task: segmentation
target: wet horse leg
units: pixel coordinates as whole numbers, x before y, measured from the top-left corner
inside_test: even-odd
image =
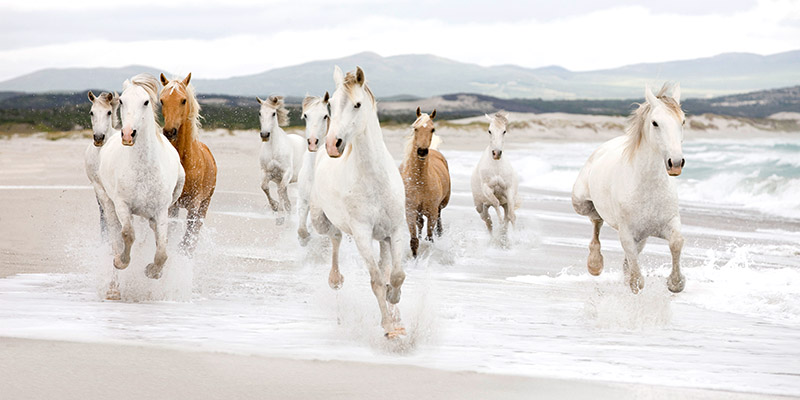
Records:
[[[168,211],[164,210],[150,220],[150,225],[154,232],[156,240],[156,251],[153,263],[147,265],[145,273],[148,278],[155,279],[159,279],[162,274],[163,267],[167,259],[167,254],[166,250],[167,242],[168,220]]]
[[[672,271],[667,281],[667,285],[669,290],[674,293],[682,292],[685,287],[685,277],[680,271],[680,258],[684,240],[680,232],[680,219],[677,217],[670,221],[668,226],[662,234],[663,237],[669,241],[669,246],[672,257]]]
[[[604,222],[598,215],[596,219],[592,219],[593,227],[593,235],[589,247],[590,251],[587,263],[587,268],[590,274],[596,276],[600,275],[604,266],[603,257],[601,251],[601,245],[599,239],[599,234]]]
[[[487,228],[490,233],[492,232],[492,222],[491,217],[488,212],[488,205],[484,203],[477,206],[476,205],[476,209],[479,214],[481,218],[485,223]]]
[[[135,239],[135,233],[132,225],[133,218],[131,213],[126,204],[115,205],[115,210],[121,227],[122,247],[121,252],[115,253],[114,266],[118,269],[123,269],[127,268],[130,262],[130,253],[132,245]]]
[[[199,232],[201,229],[210,204],[210,197],[202,200],[194,200],[187,209],[187,227],[184,236],[180,245],[184,252],[188,255],[192,255],[196,247],[199,236]]]
[[[415,257],[417,256],[419,241],[417,231],[418,228],[421,229],[419,226],[419,221],[422,217],[420,213],[415,210],[411,209],[411,207],[407,205],[406,208],[406,219],[410,236],[410,247],[412,252],[412,256]]]

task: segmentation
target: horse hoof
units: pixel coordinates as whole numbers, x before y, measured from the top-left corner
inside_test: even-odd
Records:
[[[121,300],[121,294],[119,290],[117,289],[113,289],[113,288],[108,290],[106,294],[105,299],[111,301],[117,301]]]
[[[119,270],[123,270],[127,268],[129,264],[129,262],[124,262],[122,261],[120,256],[115,256],[113,263],[115,268]]]
[[[587,268],[589,273],[594,276],[599,276],[603,270],[604,266],[603,259],[602,255],[598,255],[597,258],[590,254],[587,264]]]
[[[644,288],[645,284],[644,283],[644,278],[641,276],[635,278],[631,278],[630,284],[630,288],[631,288],[633,294],[638,294],[640,290]]]
[[[401,295],[401,287],[398,286],[397,288],[387,284],[386,287],[386,297],[387,301],[391,304],[395,304],[399,303]]]
[[[161,277],[162,273],[163,266],[161,267],[156,266],[156,264],[152,263],[146,267],[145,273],[148,278],[153,279],[158,279]]]
[[[339,273],[335,274],[331,273],[329,277],[329,285],[332,289],[336,290],[340,289],[343,285],[343,280],[344,280],[343,276]]]
[[[387,332],[386,332],[384,336],[388,339],[394,339],[399,337],[406,336],[406,332],[405,328],[401,326],[402,327],[398,327],[391,331]]]
[[[679,293],[683,291],[685,287],[685,278],[683,274],[679,274],[677,280],[672,275],[668,278],[667,285],[670,292],[675,293]]]

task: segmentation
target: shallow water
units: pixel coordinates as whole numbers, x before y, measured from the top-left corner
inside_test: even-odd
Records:
[[[687,279],[686,291],[676,295],[667,292],[665,281],[669,271],[669,251],[664,241],[651,239],[641,256],[647,287],[635,296],[622,281],[620,245],[610,227],[601,236],[607,268],[599,278],[588,275],[585,268],[591,224],[572,211],[568,193],[577,171],[597,143],[537,143],[507,149],[504,153],[522,172],[523,203],[518,224],[508,243],[490,237],[471,204],[469,177],[479,152],[446,152],[454,180],[451,204],[444,212],[445,235],[432,245],[423,241],[421,258],[405,262],[407,277],[400,308],[409,335],[393,342],[382,338],[377,307],[369,285],[369,277],[350,239],[343,242],[341,267],[346,281],[340,292],[327,287],[329,249],[325,239],[315,237],[307,249],[299,246],[295,237],[296,218],[278,228],[257,186],[249,190],[219,190],[195,258],[187,259],[172,252],[161,281],[147,280],[142,270],[154,252],[152,233],[140,222],[131,268],[119,273],[124,302],[101,301],[112,269],[107,247],[94,238],[75,236],[66,248],[53,250],[64,265],[63,273],[23,274],[0,280],[0,335],[61,340],[130,342],[249,354],[421,365],[434,368],[710,388],[778,394],[800,394],[800,224],[794,216],[800,200],[791,197],[783,186],[797,184],[799,164],[792,164],[800,143],[708,141],[686,143],[687,167],[679,183],[686,240],[682,266]],[[724,170],[713,166],[730,163],[757,147],[759,152],[739,165],[744,176],[775,177],[783,183],[768,191],[744,178],[730,185],[748,196],[709,197],[701,193],[714,185],[731,192]],[[75,221],[77,231],[96,229],[96,220]],[[177,243],[180,232],[173,232],[170,243]],[[57,190],[90,190],[75,186]],[[775,200],[756,203],[760,196]],[[90,202],[75,207],[96,207]]]

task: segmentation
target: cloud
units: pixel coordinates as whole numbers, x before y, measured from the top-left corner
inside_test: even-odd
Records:
[[[676,11],[655,11],[651,8],[626,4],[543,19],[520,12],[517,18],[505,18],[502,9],[481,9],[468,3],[463,7],[483,12],[487,18],[475,18],[472,11],[460,13],[458,18],[442,17],[442,12],[426,12],[450,4],[435,1],[430,5],[403,13],[368,9],[369,4],[360,1],[338,2],[339,8],[326,1],[302,2],[278,2],[246,12],[254,3],[247,0],[235,0],[229,7],[207,10],[202,7],[188,18],[176,13],[186,2],[160,10],[155,8],[135,12],[125,7],[125,0],[120,8],[105,10],[118,18],[80,27],[79,20],[67,25],[61,40],[48,40],[44,35],[26,45],[23,39],[13,40],[8,33],[15,25],[0,32],[0,78],[6,79],[38,69],[51,67],[149,65],[180,74],[192,71],[196,77],[217,78],[261,72],[267,69],[320,59],[335,58],[368,50],[384,55],[427,53],[483,65],[515,64],[528,67],[559,65],[575,70],[601,69],[642,62],[655,62],[703,57],[725,52],[749,52],[768,54],[796,49],[800,35],[800,2],[784,0],[764,0],[734,12],[684,14]],[[83,0],[78,3],[61,1],[66,13],[78,12],[101,2]],[[33,15],[46,15],[36,10],[22,10]]]

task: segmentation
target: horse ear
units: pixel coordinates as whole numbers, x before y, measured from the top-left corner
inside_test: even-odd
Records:
[[[421,111],[420,107],[417,107],[416,111],[416,115],[418,119],[421,115]]]
[[[430,115],[430,119],[433,120],[435,118],[436,114],[436,109],[434,109]]]
[[[114,95],[111,93],[106,93],[106,98],[108,102],[110,102],[114,99]]]
[[[166,86],[169,82],[169,81],[163,73],[161,73],[160,76],[160,80],[163,86]]]
[[[489,120],[491,122],[493,119],[490,115],[486,114],[484,114],[487,120]]]
[[[651,106],[655,106],[659,103],[658,100],[652,92],[649,85],[646,85],[645,90],[645,96],[646,100]]]
[[[327,104],[330,98],[330,96],[328,92],[326,91],[324,96],[323,99],[323,103]]]
[[[184,85],[188,85],[191,79],[191,72],[184,78],[183,83]]]
[[[356,80],[359,85],[363,86],[365,82],[365,76],[364,72],[359,65],[358,67],[357,65],[356,72]]]
[[[87,96],[90,101],[90,102],[94,102],[95,98],[96,98],[92,91],[90,91],[92,90],[88,91]]]
[[[123,93],[131,84],[131,83],[129,79],[126,79],[123,83]]]
[[[340,67],[337,64],[334,69],[333,78],[335,83],[337,87],[341,86],[344,80],[344,76],[343,72]]]
[[[118,106],[119,104],[119,95],[115,90],[113,93],[111,102],[113,106]]]
[[[264,101],[261,99],[259,98],[261,97],[256,96],[256,98],[259,104],[263,104]]]
[[[676,83],[673,89],[671,96],[679,105],[680,103],[680,99],[681,91],[680,84]]]

